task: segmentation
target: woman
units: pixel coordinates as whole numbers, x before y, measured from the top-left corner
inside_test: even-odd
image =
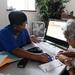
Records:
[[[56,58],[63,62],[67,67],[68,68],[66,68],[69,74],[70,75],[75,75],[75,57],[74,59],[75,55],[75,20],[71,19],[69,20],[68,21],[64,29],[64,33],[65,37],[66,38],[68,43],[69,43],[70,47],[69,47],[68,51],[60,51],[56,56]],[[65,75],[64,72],[63,75]],[[67,73],[66,75],[68,75]]]
[[[27,17],[23,12],[19,11],[12,11],[14,12],[10,12],[8,16],[9,18],[10,24],[5,27],[4,28],[0,30],[0,51],[7,51],[19,57],[24,58],[32,59],[37,60],[43,62],[49,62],[49,56],[48,55],[44,53],[38,54],[31,53],[23,50],[21,49],[22,47],[27,45],[28,44],[32,42],[30,41],[36,42],[34,43],[39,42],[33,35],[30,39],[30,37],[26,28],[25,29],[27,22]]]

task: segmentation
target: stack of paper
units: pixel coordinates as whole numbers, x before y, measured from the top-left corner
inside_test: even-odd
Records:
[[[5,75],[2,73],[0,73],[0,75]]]
[[[9,75],[11,74],[6,74],[0,73],[0,75]]]
[[[5,59],[5,57],[6,59],[8,55],[0,55],[0,65]]]
[[[47,63],[40,65],[38,66],[45,72],[46,72],[56,68],[62,65],[64,63],[62,63],[58,60],[55,60],[51,61]]]
[[[0,67],[4,66],[5,64],[10,63],[14,61],[16,61],[22,59],[8,52],[4,51],[0,53]]]

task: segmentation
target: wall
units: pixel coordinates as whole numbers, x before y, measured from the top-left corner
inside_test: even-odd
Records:
[[[74,13],[74,18],[75,16],[75,0],[69,0],[71,1],[66,4],[65,12],[67,10],[68,10],[69,15],[72,10]]]
[[[6,11],[7,5],[7,0],[0,0],[0,28],[4,27],[5,25],[9,24],[8,17],[9,11]],[[39,11],[37,9],[36,12],[23,12],[26,13],[26,14],[28,18],[28,23],[27,28],[30,34],[31,34],[32,29],[32,25],[31,27],[33,21],[37,20],[41,20],[40,19],[38,16]],[[75,3],[74,5],[75,1],[75,0],[71,0],[70,2],[66,4],[66,9],[64,10],[68,9],[66,10],[71,11],[73,10],[75,12]],[[73,14],[75,15],[75,13]]]
[[[6,11],[7,7],[7,0],[0,0],[0,28],[4,27],[4,26],[9,24],[8,16],[9,12],[10,11]],[[39,20],[38,14],[39,12],[37,8],[36,12],[26,12],[22,11],[27,15],[28,19],[28,23],[27,28],[30,34],[31,34],[32,28],[31,30],[32,25],[31,27],[33,21],[38,20]]]

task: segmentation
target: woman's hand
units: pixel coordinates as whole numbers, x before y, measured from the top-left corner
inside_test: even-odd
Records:
[[[64,55],[60,55],[56,57],[58,59],[62,62],[67,66],[72,66],[72,62],[69,57],[68,57]]]
[[[57,53],[57,55],[61,55],[61,54],[66,56],[70,56],[68,57],[73,56],[74,56],[74,54],[75,52],[71,51],[61,51]]]
[[[35,43],[39,43],[40,41],[33,35],[31,35],[30,38],[31,41]]]
[[[60,51],[55,55],[57,56],[61,55],[64,51],[62,50]]]

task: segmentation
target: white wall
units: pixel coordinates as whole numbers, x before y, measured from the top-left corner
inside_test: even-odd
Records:
[[[30,34],[32,33],[32,22],[37,20],[41,20],[40,19],[38,16],[39,11],[37,9],[36,12],[25,12],[26,16],[27,14],[28,19],[28,23],[27,28]]]
[[[0,0],[0,28],[4,27],[5,25],[9,24],[8,16],[9,12],[10,11],[6,11],[7,7],[7,0]],[[30,34],[31,34],[32,28],[31,30],[32,26],[31,26],[33,21],[37,20],[41,20],[40,19],[38,16],[39,11],[37,9],[36,12],[23,12],[27,15],[28,19],[28,23],[27,28]],[[75,13],[75,0],[72,0],[68,3],[67,3],[65,11],[67,8],[68,11],[72,11],[72,9]],[[75,14],[74,13],[74,15],[75,15]]]
[[[74,13],[74,17],[75,15],[75,0],[69,0],[71,1],[67,3],[66,6],[65,10],[68,10],[69,14],[72,10]]]
[[[0,0],[0,28],[4,27],[4,26],[9,24],[8,15],[10,11],[6,11],[7,7],[7,0]],[[22,11],[27,15],[28,19],[28,23],[27,28],[30,34],[31,34],[31,29],[32,27],[31,26],[33,21],[38,20],[39,20],[38,13],[40,11],[36,10],[36,12],[26,12]]]
[[[7,25],[9,21],[8,20],[8,16],[7,18],[8,12],[6,10],[6,0],[0,0],[0,28],[6,25],[6,23]]]

